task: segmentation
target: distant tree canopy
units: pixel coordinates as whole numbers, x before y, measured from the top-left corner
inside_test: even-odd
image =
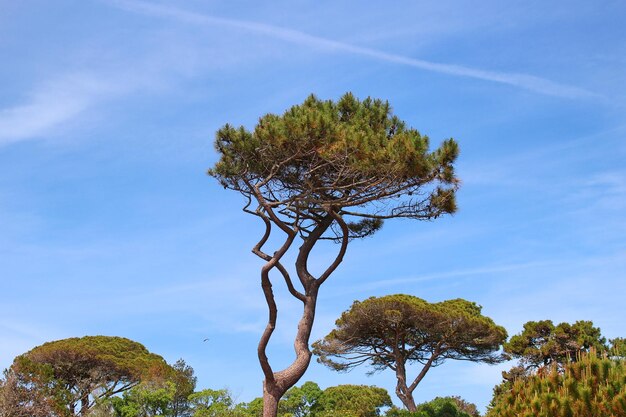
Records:
[[[460,299],[450,300],[432,304],[413,296],[400,294],[381,297],[372,297],[362,302],[356,301],[336,322],[336,327],[323,339],[313,344],[315,354],[319,356],[319,361],[338,371],[344,371],[365,363],[371,365],[374,372],[389,368],[395,372],[397,381],[396,393],[405,406],[411,411],[417,411],[412,393],[431,367],[438,366],[448,359],[490,363],[497,363],[505,359],[497,352],[507,336],[505,329],[481,314],[481,307],[472,302]],[[410,383],[407,379],[406,364],[417,363],[422,365],[420,372]]]
[[[228,390],[224,389],[217,390],[209,389],[205,389],[189,395],[189,399],[193,413],[193,417],[225,417],[234,414],[234,409],[235,405],[232,396]]]
[[[153,378],[146,380],[119,395],[98,401],[98,410],[101,414],[94,415],[94,417],[150,417],[154,416],[171,417],[193,417],[195,402],[191,401],[191,397],[194,393],[196,382],[193,368],[180,358],[172,367],[165,377]]]
[[[530,321],[524,324],[523,331],[519,334],[512,336],[508,342],[504,344],[504,351],[520,361],[520,366],[527,371],[554,364],[562,365],[569,360],[575,361],[579,353],[586,352],[593,348],[600,353],[607,351],[606,339],[602,337],[600,329],[593,326],[592,321],[578,321],[573,324],[564,322],[555,326],[551,320],[543,320],[541,321]]]
[[[88,336],[80,338],[71,338],[45,343],[16,358],[4,376],[6,380],[2,395],[10,398],[9,404],[4,405],[18,409],[46,409],[58,416],[85,416],[90,408],[100,399],[108,398],[132,388],[143,380],[171,375],[174,371],[161,357],[149,352],[143,345],[125,338],[102,336]]]
[[[322,391],[316,382],[307,381],[300,387],[293,386],[280,401],[278,411],[278,417],[375,417],[381,415],[381,408],[393,406],[388,393],[385,389],[373,386],[359,385],[342,385],[329,387]],[[242,417],[259,417],[262,413],[260,406],[261,398],[257,398],[250,403],[237,405],[236,410],[241,412]]]
[[[394,409],[390,410],[385,417],[480,417],[480,414],[477,410],[476,405],[468,402],[457,396],[451,397],[438,397],[430,401],[417,405],[415,413],[406,410]]]
[[[174,401],[176,390],[175,384],[169,381],[150,381],[136,386],[129,390],[124,392],[122,397],[110,397],[110,403],[115,417],[137,417],[172,416],[171,407]]]
[[[279,403],[279,415],[282,417],[308,417],[312,416],[312,409],[323,394],[323,392],[315,382],[307,381],[299,387],[295,386],[289,389],[285,394]]]
[[[393,406],[388,393],[385,389],[373,386],[359,385],[340,385],[325,389],[313,407],[314,417],[376,417],[380,415],[381,408]]]
[[[197,379],[194,374],[194,369],[190,366],[181,358],[175,362],[172,366],[175,372],[167,379],[175,385],[175,390],[173,400],[171,406],[171,417],[188,417],[190,414],[191,406],[188,400],[189,396],[194,393],[196,387]]]
[[[319,288],[343,260],[350,239],[368,236],[379,230],[384,219],[399,218],[430,220],[456,211],[455,194],[459,184],[454,171],[454,164],[459,152],[457,143],[452,139],[445,140],[436,150],[429,150],[429,139],[393,115],[389,103],[369,98],[361,101],[348,93],[335,102],[318,100],[313,94],[300,105],[293,106],[282,115],[269,114],[261,117],[253,132],[226,124],[217,132],[215,146],[221,158],[208,173],[217,179],[223,187],[240,192],[247,200],[244,211],[260,218],[266,230],[252,252],[266,262],[261,271],[261,283],[269,312],[268,323],[259,343],[258,351],[259,361],[264,374],[264,417],[275,417],[280,397],[301,378],[310,363],[309,339],[314,319]],[[282,371],[274,371],[266,354],[268,343],[275,328],[278,310],[270,279],[271,271],[279,273],[292,296],[303,303],[303,311],[295,339],[296,360]],[[317,242],[325,239],[341,243],[337,255],[320,275],[314,276],[309,269],[309,256]],[[281,262],[297,237],[303,240],[296,253],[295,268],[299,283],[294,283],[288,270]],[[273,250],[262,249],[269,239],[274,225],[286,235],[283,245]]]

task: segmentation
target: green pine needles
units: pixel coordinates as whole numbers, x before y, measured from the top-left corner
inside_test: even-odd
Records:
[[[626,417],[626,363],[622,360],[616,360],[605,357],[599,357],[593,348],[589,353],[580,353],[576,361],[566,364],[563,372],[558,371],[556,364],[533,375],[515,380],[510,389],[496,396],[486,417]]]
[[[222,158],[208,172],[226,188],[236,190],[277,208],[289,218],[294,219],[302,232],[325,215],[331,205],[344,216],[361,217],[361,221],[351,226],[351,234],[357,237],[370,234],[379,228],[384,219],[399,217],[429,219],[456,212],[455,193],[459,183],[455,175],[453,164],[459,153],[458,144],[452,139],[445,140],[435,151],[429,151],[429,138],[407,125],[393,114],[388,102],[377,99],[367,98],[361,101],[348,92],[336,102],[329,100],[323,101],[311,95],[302,104],[293,106],[282,115],[268,114],[260,118],[253,132],[227,124],[217,132],[215,146]]]

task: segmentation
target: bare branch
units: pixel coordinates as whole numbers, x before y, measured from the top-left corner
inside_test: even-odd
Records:
[[[252,250],[253,253],[262,259],[268,262],[272,261],[272,257],[261,250],[262,247],[269,237],[271,232],[271,223],[268,217],[263,214],[261,210],[257,210],[256,212],[251,212],[262,219],[266,227],[266,231],[263,237]],[[275,266],[283,276],[289,291],[293,296],[303,302],[307,301],[304,294],[296,290],[288,272],[280,261],[276,261]]]
[[[331,208],[328,212],[331,217],[340,225],[342,232],[342,241],[341,246],[339,252],[337,256],[333,262],[316,281],[316,284],[318,287],[323,284],[326,280],[336,269],[342,261],[346,251],[348,243],[350,232],[347,225],[341,216],[338,214]]]
[[[304,241],[299,250],[295,265],[296,265],[296,271],[300,280],[306,291],[308,291],[312,282],[315,282],[313,277],[308,270],[308,259],[312,249],[315,244],[331,225],[334,219],[331,215],[328,215],[320,221],[304,240]]]

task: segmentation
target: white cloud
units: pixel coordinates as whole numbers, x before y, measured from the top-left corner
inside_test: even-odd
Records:
[[[222,18],[217,17],[144,1],[126,0],[109,0],[108,3],[126,10],[147,15],[168,18],[191,24],[215,26],[216,25],[229,27],[272,37],[296,44],[332,51],[344,52],[364,56],[378,60],[407,66],[424,70],[456,76],[465,77],[505,84],[547,95],[569,98],[582,98],[593,97],[598,95],[581,88],[555,82],[528,74],[492,71],[479,69],[458,65],[439,63],[388,53],[375,49],[357,46],[342,42],[309,34],[296,30],[251,21]]]
[[[0,110],[0,145],[27,139],[49,135],[53,129],[57,128],[84,112],[112,90],[111,86],[103,82],[96,77],[86,74],[77,73],[64,76],[50,81],[31,94],[30,99],[26,103]]]

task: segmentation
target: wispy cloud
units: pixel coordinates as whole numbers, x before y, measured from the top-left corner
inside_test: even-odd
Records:
[[[543,78],[527,74],[484,70],[465,66],[428,61],[389,53],[375,49],[358,46],[343,42],[308,34],[300,31],[252,21],[223,18],[185,10],[179,8],[137,0],[103,0],[108,3],[125,10],[146,15],[172,19],[191,24],[213,26],[224,26],[264,35],[300,45],[331,51],[345,52],[387,62],[454,76],[465,77],[509,85],[547,95],[569,98],[581,98],[598,97],[594,93],[578,87],[559,83]]]
[[[332,296],[342,296],[347,293],[368,292],[382,288],[391,288],[395,286],[401,286],[412,283],[462,277],[479,276],[483,278],[488,275],[507,273],[539,267],[543,267],[550,265],[556,262],[536,262],[521,263],[502,265],[493,265],[481,267],[462,269],[402,278],[371,281],[367,283],[359,285],[356,289],[353,287],[344,291],[335,291]]]
[[[565,190],[573,185],[609,185],[611,189],[615,189],[619,181],[613,172],[607,175],[601,174],[594,175],[594,184],[590,183],[587,171],[579,171],[574,178],[568,170],[563,182],[556,183],[554,177],[549,184],[545,180],[546,170],[562,170],[568,167],[587,165],[590,161],[606,159],[607,155],[607,149],[611,149],[611,155],[625,154],[626,148],[621,147],[624,142],[623,138],[626,132],[626,125],[620,125],[579,137],[559,137],[554,140],[532,146],[525,151],[521,151],[513,154],[499,155],[494,159],[492,154],[486,158],[475,158],[460,166],[464,185],[479,186],[526,187],[548,188]]]
[[[34,91],[25,103],[0,110],[0,146],[17,141],[50,134],[51,130],[59,127],[84,112],[111,91],[111,87],[95,77],[85,74],[69,74],[50,81]]]

